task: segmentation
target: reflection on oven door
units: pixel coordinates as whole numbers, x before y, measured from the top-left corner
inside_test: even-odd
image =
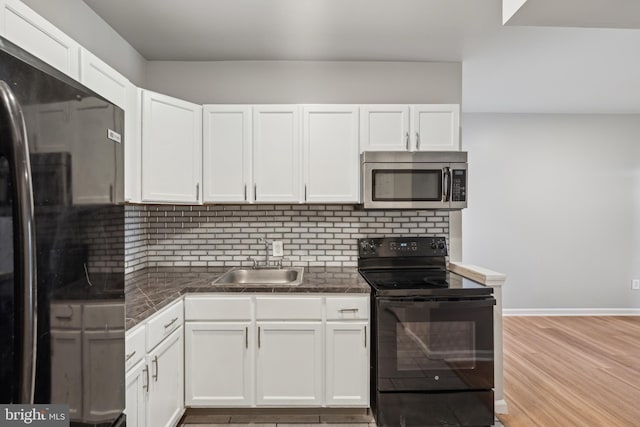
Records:
[[[382,302],[377,317],[378,336],[377,340],[378,380],[377,389],[383,391],[467,390],[472,389],[493,388],[493,344],[492,307],[462,310],[421,307],[414,305],[404,306],[400,303],[388,303]]]

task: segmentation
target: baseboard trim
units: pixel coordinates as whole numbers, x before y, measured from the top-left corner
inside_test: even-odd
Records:
[[[572,309],[503,309],[503,316],[640,316],[640,309],[618,309],[594,308],[576,309],[570,308]]]
[[[494,408],[496,414],[508,414],[508,411],[507,402],[503,399],[499,400],[495,400],[494,406],[495,410]]]

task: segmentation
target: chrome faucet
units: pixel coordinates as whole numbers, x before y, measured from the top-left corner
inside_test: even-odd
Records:
[[[265,267],[269,267],[270,262],[270,258],[269,249],[273,242],[273,240],[269,240],[265,238],[261,238],[257,241],[260,243],[264,243],[265,247]]]
[[[251,260],[253,264],[252,267],[254,269],[282,269],[282,258],[277,259],[272,263],[269,252],[272,245],[274,241],[264,238],[259,238],[258,243],[264,244],[265,252],[265,258],[264,262],[261,262],[257,259],[253,257],[249,257],[248,260]]]

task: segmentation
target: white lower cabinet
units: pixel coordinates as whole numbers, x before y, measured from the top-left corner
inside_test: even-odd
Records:
[[[126,375],[126,408],[127,426],[134,427],[144,427],[147,425],[146,420],[146,400],[148,391],[149,379],[149,375],[148,366],[145,360],[141,361],[128,371]]]
[[[183,328],[180,327],[158,345],[152,352],[148,353],[146,358],[150,376],[149,391],[146,419],[148,427],[168,427],[175,426],[182,415],[184,408],[184,353]]]
[[[313,322],[265,322],[257,321],[258,331],[257,372],[257,404],[261,406],[322,406],[322,325],[321,321]]]
[[[177,425],[184,411],[184,333],[182,312],[183,308],[182,299],[170,305],[127,333],[125,347],[127,373],[126,378],[126,414],[128,427],[173,427]]]
[[[185,404],[190,407],[316,407],[323,406],[346,407],[367,407],[369,402],[369,336],[368,295],[298,295],[258,294],[251,296],[241,296],[237,294],[203,294],[186,296],[185,301]]]
[[[252,365],[253,337],[251,331],[253,327],[252,322],[187,322],[185,329],[185,401],[186,405],[193,407],[220,406],[249,406],[253,404],[252,382],[253,378]]]
[[[325,401],[328,406],[369,406],[369,338],[367,321],[341,322],[331,322],[326,323],[326,390]]]

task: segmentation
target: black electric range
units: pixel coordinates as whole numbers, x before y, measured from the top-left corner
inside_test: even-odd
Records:
[[[371,407],[379,427],[473,426],[492,425],[494,415],[493,378],[493,309],[495,302],[491,289],[446,270],[447,245],[445,237],[403,237],[399,238],[368,238],[359,240],[359,271],[372,288],[372,301]]]

